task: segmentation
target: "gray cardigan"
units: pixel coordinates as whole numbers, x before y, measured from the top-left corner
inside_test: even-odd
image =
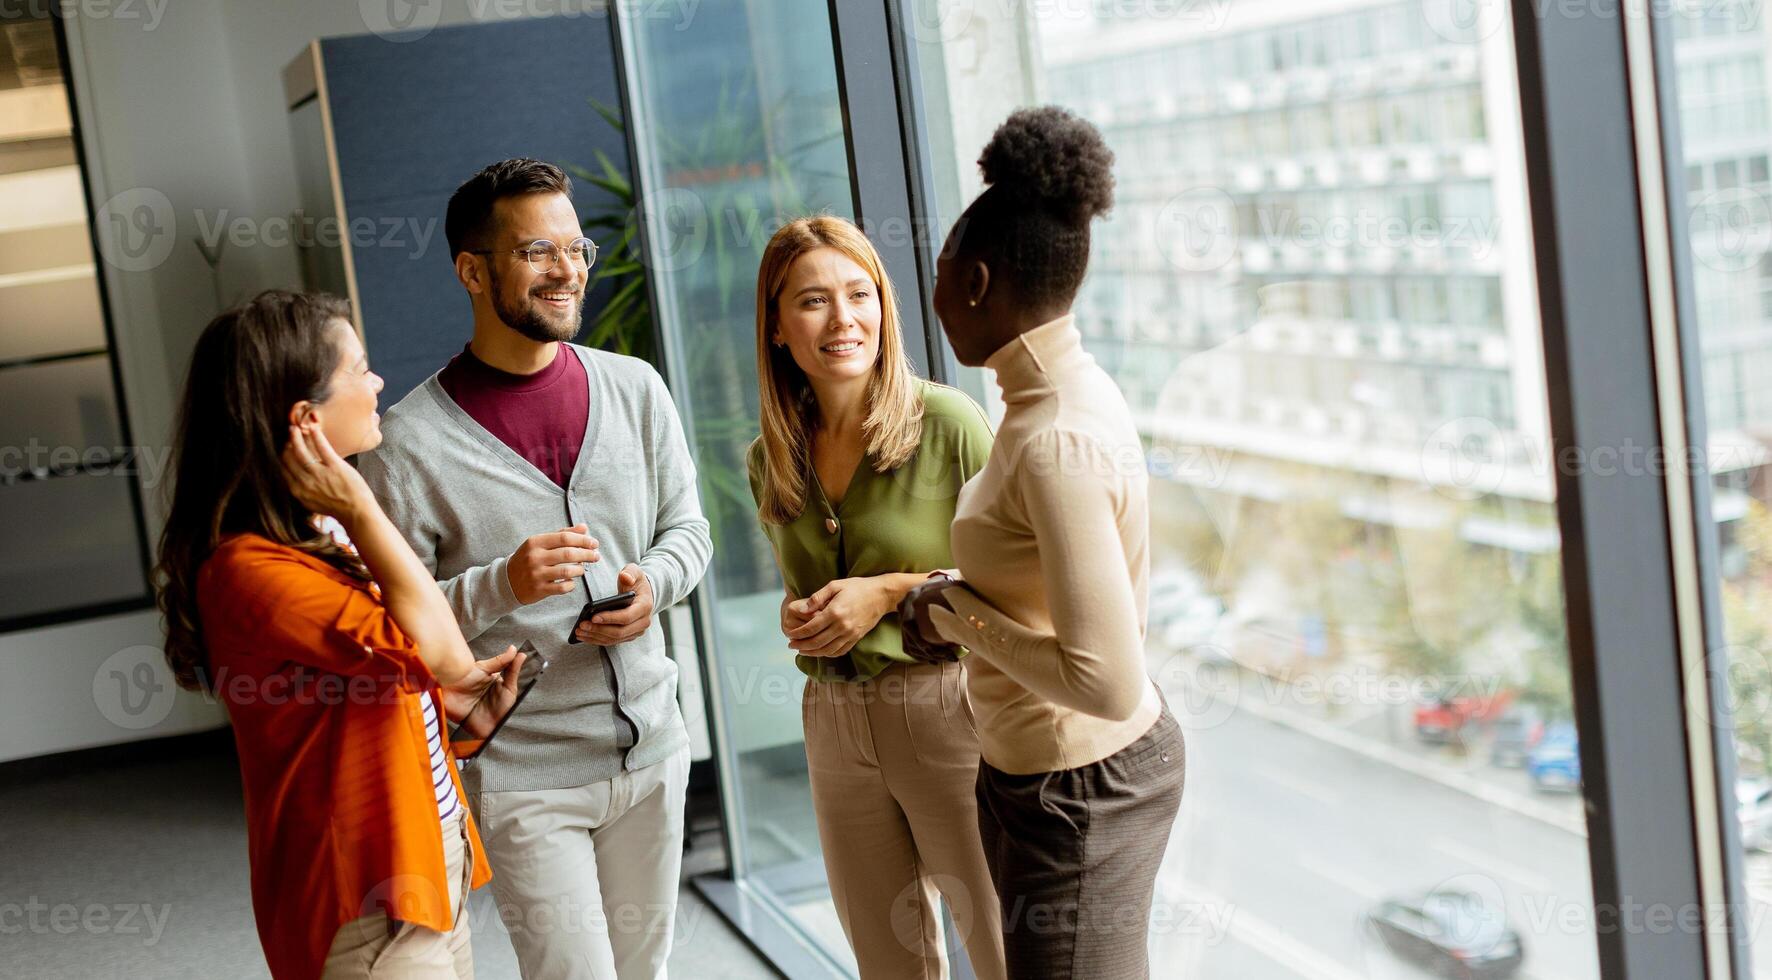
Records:
[[[661,761],[688,742],[676,699],[677,667],[666,651],[657,613],[685,598],[700,580],[712,555],[709,527],[700,510],[694,469],[674,405],[658,373],[643,360],[568,344],[586,368],[590,399],[584,444],[566,491],[481,426],[449,397],[434,374],[384,414],[382,446],[359,457],[359,468],[396,527],[437,577],[476,656],[482,659],[529,639],[550,661],[549,669],[514,717],[463,776],[468,792],[554,789],[580,786]],[[510,556],[527,537],[580,523],[599,543],[601,560],[588,566],[584,589],[521,606],[512,590],[506,570]],[[566,643],[585,600],[614,594],[618,571],[636,562],[649,578],[656,599],[655,625],[634,640],[607,648]],[[615,707],[636,729],[636,745],[624,752],[616,746]]]

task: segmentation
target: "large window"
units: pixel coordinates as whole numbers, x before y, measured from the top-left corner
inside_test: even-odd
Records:
[[[1525,975],[1576,979],[1600,976],[1565,620],[1534,264],[1511,33],[1464,27],[1433,0],[1313,3],[983,5],[927,0],[915,6],[925,108],[936,145],[934,183],[944,226],[980,187],[974,162],[994,127],[1016,105],[1059,103],[1096,123],[1115,152],[1116,210],[1095,228],[1092,267],[1074,308],[1088,348],[1120,384],[1146,438],[1153,503],[1148,665],[1187,727],[1189,779],[1148,942],[1165,975],[1208,978],[1408,976],[1522,956]],[[962,382],[999,411],[991,379],[966,371]]]
[[[0,630],[64,618],[79,612],[145,602],[144,554],[135,484],[136,471],[156,472],[165,465],[164,452],[128,449],[87,216],[89,211],[54,20],[45,14],[0,19],[0,360],[0,555]],[[124,206],[106,213],[120,222],[157,220],[155,210],[144,201],[140,214]],[[106,256],[124,266],[142,255]]]
[[[1705,401],[1690,410],[1704,411],[1718,575],[1708,585],[1719,592],[1724,650],[1716,652],[1728,680],[1728,696],[1719,713],[1734,737],[1736,784],[1723,790],[1736,809],[1723,817],[1737,822],[1750,916],[1741,920],[1751,931],[1755,957],[1762,963],[1772,958],[1772,932],[1764,914],[1772,909],[1772,659],[1772,482],[1768,482],[1768,438],[1772,436],[1772,306],[1761,298],[1772,294],[1772,184],[1766,161],[1772,154],[1772,112],[1768,100],[1772,32],[1757,4],[1728,0],[1680,10],[1661,27],[1671,33],[1676,97],[1681,159],[1669,159],[1668,167],[1684,167],[1691,293]]]

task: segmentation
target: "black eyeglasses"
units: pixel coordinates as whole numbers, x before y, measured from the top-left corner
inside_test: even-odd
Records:
[[[537,240],[523,246],[509,250],[510,254],[522,256],[535,272],[544,274],[552,271],[557,267],[563,250],[571,256],[571,260],[578,268],[588,270],[595,262],[598,252],[597,244],[590,239],[581,237],[570,242],[563,248],[548,240]],[[494,250],[470,250],[470,254],[490,255],[495,254]]]

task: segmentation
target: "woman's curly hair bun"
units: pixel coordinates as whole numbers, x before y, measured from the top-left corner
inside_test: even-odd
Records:
[[[1112,153],[1093,124],[1056,105],[1017,110],[997,129],[978,160],[985,183],[1025,204],[1040,206],[1071,223],[1084,224],[1110,210],[1113,202]]]

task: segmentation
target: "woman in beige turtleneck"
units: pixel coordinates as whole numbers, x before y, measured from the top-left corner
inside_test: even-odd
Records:
[[[1146,673],[1143,645],[1149,560],[1147,486],[1142,447],[1123,396],[1083,346],[1068,309],[1086,270],[1090,221],[1112,205],[1111,154],[1090,124],[1058,108],[1017,111],[999,128],[979,160],[987,187],[954,226],[939,262],[934,306],[960,363],[993,369],[1007,408],[987,464],[960,492],[951,546],[961,579],[933,579],[906,597],[906,650],[936,660],[963,645],[982,750],[978,792],[982,838],[1002,908],[1009,977],[1146,978],[1146,932],[1155,876],[1180,804],[1184,764],[1181,731]]]

